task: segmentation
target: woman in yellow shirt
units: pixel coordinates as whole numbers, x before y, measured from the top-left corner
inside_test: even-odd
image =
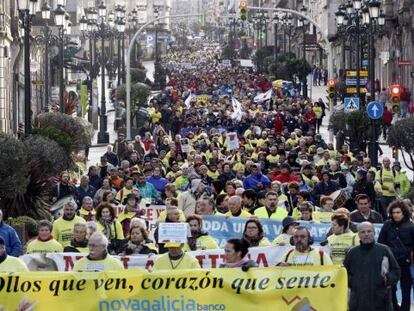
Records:
[[[46,253],[63,252],[63,246],[59,242],[55,240],[51,234],[52,228],[52,223],[47,220],[40,220],[38,227],[38,237],[34,240],[33,240],[28,244],[26,254],[39,253]]]

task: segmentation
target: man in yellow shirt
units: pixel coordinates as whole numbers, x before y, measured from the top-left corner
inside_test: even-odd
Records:
[[[391,167],[391,160],[387,157],[383,157],[383,164],[380,170],[377,170],[375,180],[381,185],[382,191],[382,196],[380,200],[382,208],[381,213],[384,219],[386,218],[388,205],[396,199],[396,191],[395,187],[396,181],[396,173]]]
[[[76,262],[74,266],[73,271],[118,271],[124,269],[123,265],[120,260],[117,259],[108,254],[107,250],[109,242],[105,235],[99,232],[94,232],[89,239],[88,246],[89,250],[89,254],[85,257]]]
[[[153,271],[164,270],[172,270],[195,269],[199,269],[201,268],[198,260],[188,253],[184,252],[182,248],[183,248],[184,244],[180,243],[174,243],[168,242],[170,243],[165,243],[165,247],[168,248],[168,253],[159,256],[156,260],[153,267]]]
[[[82,217],[76,216],[76,209],[77,207],[75,203],[71,201],[66,204],[63,209],[63,216],[59,218],[53,223],[53,227],[52,234],[55,239],[64,247],[68,246],[73,238],[73,228],[76,223],[86,223]]]
[[[229,210],[226,214],[225,212],[225,216],[230,217],[235,217],[248,218],[252,216],[249,212],[242,210],[242,201],[241,197],[237,196],[233,196],[228,200]]]
[[[0,272],[24,272],[28,271],[28,269],[26,265],[21,259],[7,255],[5,243],[5,241],[1,236],[0,239]]]
[[[309,231],[306,227],[298,226],[293,236],[293,240],[295,248],[290,250],[282,256],[282,260],[279,264],[279,266],[316,266],[331,265],[333,264],[331,259],[326,253],[321,250],[314,249],[310,246],[313,244],[313,239]]]
[[[328,237],[328,244],[330,247],[331,253],[331,257],[334,264],[341,265],[345,258],[345,256],[349,249],[359,244],[359,240],[356,234],[349,229],[349,219],[347,215],[343,214],[334,214],[332,217],[332,230],[333,234]]]
[[[254,215],[260,218],[266,218],[270,219],[281,220],[288,216],[288,212],[284,208],[278,207],[278,195],[275,191],[270,191],[266,193],[265,206],[259,208],[254,211]]]

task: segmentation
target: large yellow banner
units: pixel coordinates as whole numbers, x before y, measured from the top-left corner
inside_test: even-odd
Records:
[[[0,310],[28,310],[89,311],[140,310],[144,311],[213,310],[263,310],[292,311],[324,310],[347,311],[347,274],[344,268],[337,266],[323,267],[256,268],[245,272],[238,269],[185,270],[150,273],[140,270],[129,270],[118,272],[85,272],[79,273],[69,272],[34,272],[10,274],[0,273]]]

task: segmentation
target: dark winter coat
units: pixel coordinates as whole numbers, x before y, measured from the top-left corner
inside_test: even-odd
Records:
[[[348,287],[350,288],[349,311],[393,311],[391,299],[391,286],[396,284],[400,278],[400,269],[398,264],[390,249],[386,245],[376,243],[364,244],[351,248],[347,254],[344,261],[344,265],[348,273]],[[389,262],[389,271],[387,275],[388,282],[386,285],[381,274],[381,268],[384,257],[387,257]]]

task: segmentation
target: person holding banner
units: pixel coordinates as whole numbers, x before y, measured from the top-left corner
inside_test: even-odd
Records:
[[[249,247],[259,247],[270,246],[271,244],[269,240],[264,236],[264,233],[263,226],[259,220],[260,219],[252,218],[246,221],[243,233],[243,238],[249,245]]]
[[[186,218],[189,225],[191,233],[191,237],[188,237],[188,241],[184,248],[186,250],[200,250],[215,249],[219,249],[217,242],[206,232],[202,230],[203,225],[202,218],[198,215],[192,215]]]
[[[282,266],[316,266],[331,265],[333,264],[331,258],[324,251],[315,249],[310,246],[313,244],[313,239],[310,232],[307,228],[299,225],[296,229],[292,238],[292,241],[295,248],[290,250],[282,256],[282,261],[277,265]]]
[[[74,264],[73,271],[115,271],[123,270],[124,268],[121,262],[117,259],[108,254],[108,248],[109,242],[106,236],[100,232],[96,232],[91,235],[88,244],[89,252],[88,256],[84,257]]]
[[[148,237],[148,234],[145,228],[138,226],[131,226],[128,233],[127,242],[123,247],[121,251],[120,256],[126,256],[144,254],[158,254],[157,248],[153,243]]]
[[[157,258],[155,262],[153,267],[153,271],[166,270],[172,270],[195,269],[201,269],[200,265],[197,259],[196,259],[190,254],[183,251],[184,243],[175,243],[169,242],[164,244],[167,249],[168,249],[168,253],[162,255]]]
[[[6,244],[4,238],[3,239],[0,235],[0,272],[24,272],[28,271],[28,269],[26,265],[21,259],[8,255],[6,249]]]
[[[63,252],[63,248],[61,244],[55,240],[51,234],[52,228],[53,227],[51,222],[47,220],[40,220],[38,226],[38,237],[32,241],[28,244],[26,254],[39,253],[46,253]]]
[[[256,262],[247,258],[248,251],[249,245],[247,241],[243,239],[231,239],[228,240],[224,249],[225,255],[224,263],[220,265],[220,268],[242,268],[243,271],[247,271],[250,267],[257,267]]]

